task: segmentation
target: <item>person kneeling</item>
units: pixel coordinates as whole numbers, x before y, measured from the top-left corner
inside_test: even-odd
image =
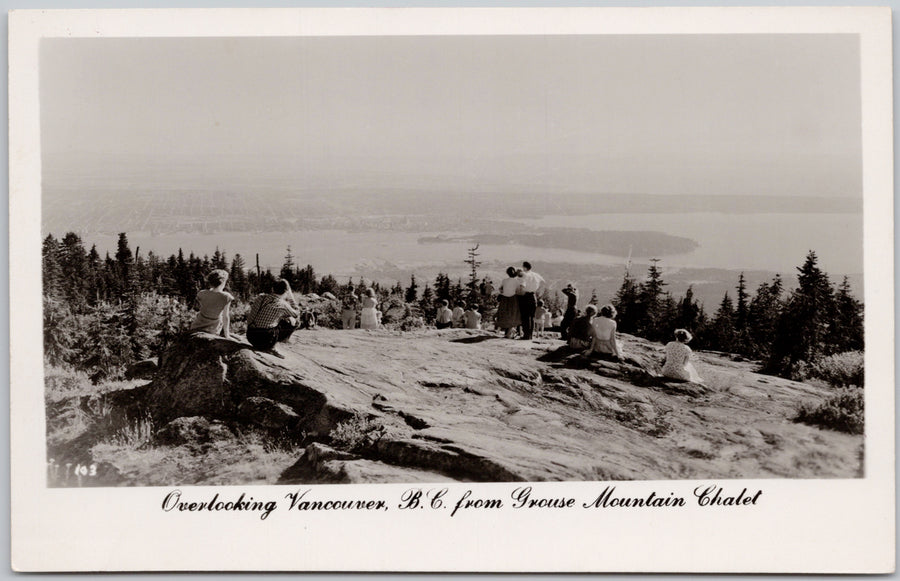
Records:
[[[273,293],[258,295],[252,303],[247,316],[247,340],[257,349],[267,351],[279,356],[284,357],[274,348],[277,342],[286,342],[296,329],[296,318],[299,314],[289,283],[285,280],[280,279],[275,282]]]

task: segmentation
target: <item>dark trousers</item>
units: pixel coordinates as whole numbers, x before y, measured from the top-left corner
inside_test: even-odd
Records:
[[[568,336],[568,329],[573,321],[576,317],[576,310],[573,308],[566,310],[562,321],[560,327],[561,339],[565,340]]]
[[[534,292],[527,292],[518,297],[519,301],[519,306],[522,324],[523,335],[525,339],[531,339],[533,334],[534,326],[534,316],[536,309],[536,298]]]
[[[262,350],[268,350],[273,348],[277,342],[282,342],[290,338],[296,327],[287,320],[282,319],[277,326],[269,328],[248,328],[246,335],[249,342],[256,348]]]

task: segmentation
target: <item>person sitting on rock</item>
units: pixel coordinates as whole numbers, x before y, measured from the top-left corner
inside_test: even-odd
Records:
[[[449,328],[452,324],[452,312],[449,308],[449,301],[447,299],[442,300],[436,314],[436,325],[437,329],[444,329]]]
[[[703,383],[703,379],[699,375],[691,361],[692,350],[687,345],[692,339],[691,333],[684,329],[677,329],[674,333],[675,340],[668,343],[665,349],[665,361],[662,368],[662,375],[668,378],[696,383]]]
[[[616,336],[617,324],[614,319],[617,314],[616,310],[612,305],[606,304],[600,310],[600,316],[596,318],[592,321],[592,343],[585,355],[597,354],[605,358],[610,358],[621,361],[622,357]]]
[[[190,327],[190,332],[205,332],[213,334],[220,334],[226,338],[230,338],[230,305],[234,298],[230,293],[224,291],[224,287],[228,279],[229,273],[221,269],[211,271],[207,276],[208,289],[199,291],[196,298],[200,311],[195,318]]]
[[[576,349],[586,349],[592,346],[593,340],[593,331],[592,322],[597,313],[597,309],[595,305],[588,304],[585,310],[585,315],[575,318],[569,328],[568,339],[567,343],[569,347]]]
[[[269,351],[278,356],[282,356],[275,348],[276,343],[287,341],[297,327],[296,318],[299,314],[289,283],[283,279],[279,279],[274,284],[273,293],[261,294],[256,297],[251,304],[247,317],[247,340],[257,349]]]
[[[316,316],[315,312],[310,309],[304,309],[300,317],[300,329],[311,329],[315,328],[317,324],[316,320]]]
[[[478,306],[474,304],[464,312],[465,328],[470,329],[480,329],[482,316],[478,311]]]
[[[343,296],[341,317],[342,323],[342,329],[349,330],[355,329],[356,325],[357,311],[359,300],[357,295],[352,290]]]
[[[465,321],[464,317],[465,311],[465,305],[462,303],[458,303],[456,307],[453,308],[452,313],[452,328],[461,328],[465,327]]]

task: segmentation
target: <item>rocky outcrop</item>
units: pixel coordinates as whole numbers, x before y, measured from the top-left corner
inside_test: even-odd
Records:
[[[103,390],[55,396],[47,401],[48,457],[54,459],[50,485],[146,485],[375,482],[501,481],[753,478],[843,478],[861,476],[864,438],[792,422],[800,405],[823,401],[829,389],[757,374],[753,363],[709,353],[698,353],[696,365],[705,385],[664,380],[657,373],[664,347],[624,335],[625,363],[585,358],[552,338],[518,342],[471,330],[339,331],[320,329],[296,332],[290,344],[278,346],[283,358],[255,350],[249,344],[202,333],[183,336],[161,357],[152,382],[117,391]],[[85,482],[66,477],[65,468],[78,464],[95,465],[103,477]]]
[[[458,480],[481,481],[598,480],[691,478],[852,477],[859,473],[862,438],[817,429],[790,421],[800,403],[824,398],[827,389],[755,374],[753,364],[701,353],[697,365],[707,385],[662,380],[654,373],[663,347],[625,336],[626,363],[590,360],[565,348],[559,340],[510,341],[478,331],[334,331],[321,329],[296,333],[291,344],[280,346],[284,359],[254,350],[249,344],[204,334],[185,336],[166,353],[143,398],[158,423],[194,417],[176,431],[176,438],[203,438],[213,424],[197,426],[197,417],[213,422],[235,423],[290,434],[306,444],[292,465],[285,467],[279,482],[373,482]]]

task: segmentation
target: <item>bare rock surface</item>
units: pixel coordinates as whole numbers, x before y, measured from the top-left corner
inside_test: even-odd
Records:
[[[700,354],[698,365],[707,385],[665,381],[653,376],[653,362],[661,360],[661,346],[625,336],[625,351],[643,366],[588,360],[566,349],[559,340],[513,341],[478,331],[456,330],[408,332],[320,330],[296,333],[291,344],[278,346],[285,358],[255,351],[247,345],[206,335],[191,336],[165,356],[148,394],[157,417],[202,416],[223,420],[252,417],[256,423],[275,429],[279,424],[325,440],[340,423],[362,417],[378,420],[380,432],[355,445],[352,458],[306,450],[296,472],[311,481],[379,481],[413,480],[413,473],[474,481],[806,477],[853,477],[859,472],[862,438],[793,423],[792,418],[801,402],[823,399],[827,389],[756,374],[751,363],[733,361],[715,354]]]
[[[248,344],[201,333],[183,337],[161,359],[152,383],[108,395],[106,400],[123,420],[149,414],[157,427],[151,443],[125,449],[84,432],[68,443],[60,440],[57,454],[91,446],[92,458],[118,470],[120,484],[204,483],[243,484],[262,481],[273,483],[495,481],[569,481],[737,478],[848,478],[862,475],[863,438],[793,422],[799,405],[823,401],[829,389],[757,374],[754,363],[698,352],[696,365],[705,385],[664,380],[656,375],[664,346],[628,336],[621,338],[630,363],[590,360],[565,348],[559,339],[507,340],[486,332],[463,330],[378,331],[317,329],[295,333],[291,343],[278,345],[283,357],[255,350]],[[71,410],[73,405],[62,402],[51,409]]]

